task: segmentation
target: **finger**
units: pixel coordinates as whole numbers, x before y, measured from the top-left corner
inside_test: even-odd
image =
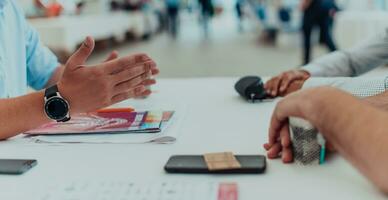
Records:
[[[107,62],[118,58],[118,52],[116,51],[112,51],[109,55],[104,62]]]
[[[143,82],[143,78],[140,76],[139,76],[135,78],[125,82],[123,82],[119,84],[114,87],[114,94],[119,94],[130,90],[138,86]]]
[[[126,56],[121,58],[115,59],[107,62],[102,65],[101,66],[102,70],[107,74],[114,74],[122,71],[126,69],[132,68],[145,63],[145,62],[152,61],[146,54],[136,54],[134,55]]]
[[[304,79],[307,79],[311,76],[310,72],[309,72],[305,70],[299,70],[299,71],[302,75],[303,80]]]
[[[282,150],[282,159],[283,163],[291,163],[293,160],[293,155],[291,147],[283,147]]]
[[[278,93],[280,83],[282,79],[280,78],[282,77],[279,77],[275,79],[272,85],[271,90],[271,96],[276,97]]]
[[[153,79],[150,79],[146,78],[143,76],[139,76],[135,78],[125,82],[123,82],[115,86],[114,90],[114,94],[119,94],[125,92],[134,88],[141,85],[146,86],[150,86],[156,83],[157,82]]]
[[[263,146],[266,151],[267,151],[273,146],[268,143],[265,143]]]
[[[146,90],[139,96],[144,97],[151,95],[152,91],[151,93],[151,90],[147,90],[149,89]]]
[[[286,90],[286,91],[281,94],[283,96],[289,95],[291,93],[295,92],[299,90],[303,87],[304,81],[302,80],[293,80],[288,86]]]
[[[145,77],[145,78],[149,76],[148,73],[149,69],[150,70],[153,63],[154,62],[150,62],[146,63],[142,64],[144,65],[139,65],[139,66],[124,70],[120,72],[113,75],[114,77],[115,84],[119,84],[119,83],[127,81],[132,79],[138,76],[144,75]]]
[[[160,72],[161,71],[157,68],[152,68],[151,70],[151,74],[154,75],[158,75]]]
[[[273,159],[278,158],[280,153],[282,149],[282,147],[280,143],[275,143],[270,149],[267,153],[268,158]]]
[[[275,109],[274,114],[272,116],[270,124],[269,133],[269,145],[271,145],[271,146],[276,143],[278,138],[280,134],[279,133],[280,127],[281,129],[281,123],[283,122],[279,122],[279,121],[276,116],[277,114],[277,109]]]
[[[283,93],[288,87],[291,81],[293,81],[293,80],[291,76],[292,75],[286,74],[285,74],[282,79],[282,81],[280,85],[280,92]]]
[[[123,93],[118,94],[112,97],[112,102],[113,104],[118,103],[122,101],[126,100],[130,98],[133,98],[141,96],[147,89],[143,86],[141,85],[133,89]]]
[[[271,81],[272,83],[273,78],[271,78],[271,79],[267,81],[264,85],[264,89],[267,89],[265,90],[270,89]]]
[[[146,86],[150,86],[156,84],[156,80],[154,79],[147,79],[148,80],[144,80],[142,83],[142,85]]]
[[[271,93],[272,86],[273,82],[273,79],[271,79],[265,83],[264,88],[267,94],[270,95]]]
[[[291,141],[290,137],[289,128],[288,120],[285,122],[284,122],[283,126],[280,131],[280,139],[282,140],[280,140],[283,147],[284,148],[286,148],[290,146],[291,145]]]
[[[88,35],[84,41],[77,51],[69,58],[66,64],[67,67],[70,67],[75,68],[79,66],[84,64],[92,52],[93,52],[95,44],[93,38],[89,36]]]

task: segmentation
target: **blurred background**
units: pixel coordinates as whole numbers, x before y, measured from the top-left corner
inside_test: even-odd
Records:
[[[388,0],[321,0],[327,2],[326,6],[328,25],[324,27],[318,27],[312,28],[311,39],[311,57],[304,55],[303,34],[301,29],[309,24],[303,18],[304,12],[309,12],[303,7],[304,0],[18,0],[24,9],[29,22],[35,27],[40,34],[42,42],[55,52],[62,61],[66,60],[77,48],[87,35],[93,36],[97,40],[96,50],[88,62],[93,63],[102,61],[110,51],[116,50],[122,55],[138,52],[147,53],[155,59],[161,70],[161,77],[175,78],[190,77],[219,77],[230,76],[234,77],[254,74],[264,76],[274,75],[285,70],[300,66],[307,61],[327,53],[335,49],[345,49],[377,34],[382,33],[388,25]],[[322,34],[326,31],[329,35]]]

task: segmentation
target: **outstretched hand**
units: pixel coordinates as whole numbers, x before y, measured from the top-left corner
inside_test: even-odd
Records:
[[[93,111],[100,108],[106,107],[130,98],[146,96],[152,93],[147,87],[156,83],[152,76],[159,73],[155,63],[151,58],[144,54],[140,54],[130,55],[119,58],[117,52],[112,52],[105,61],[97,65],[85,66],[85,62],[93,51],[94,47],[94,41],[91,37],[87,37],[79,49],[70,57],[65,66],[63,75],[58,84],[59,91],[62,95],[70,104],[70,112],[75,113]]]

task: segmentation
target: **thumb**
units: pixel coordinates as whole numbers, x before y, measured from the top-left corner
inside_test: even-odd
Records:
[[[83,65],[91,54],[93,52],[94,48],[95,45],[94,40],[92,37],[88,36],[89,37],[86,37],[84,41],[77,51],[69,58],[66,64],[67,68],[68,67],[74,68],[80,65]]]

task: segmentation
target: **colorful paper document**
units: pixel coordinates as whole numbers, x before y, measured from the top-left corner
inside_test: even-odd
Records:
[[[28,131],[24,134],[31,136],[44,135],[73,135],[96,134],[107,134],[140,133],[149,133],[149,134],[161,132],[164,125],[166,123],[171,119],[174,114],[174,111],[156,111],[134,112],[119,112],[99,112],[76,115],[70,121],[63,123],[52,122],[44,125],[36,129]]]

